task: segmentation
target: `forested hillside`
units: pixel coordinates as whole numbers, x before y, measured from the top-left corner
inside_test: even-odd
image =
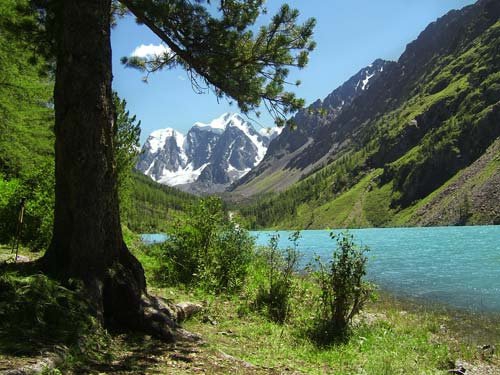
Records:
[[[280,193],[262,196],[252,205],[240,209],[252,227],[286,227],[309,228],[407,225],[491,224],[500,222],[500,213],[497,207],[500,200],[500,171],[497,139],[500,135],[500,60],[498,56],[500,45],[500,2],[483,0],[460,11],[452,11],[427,27],[415,41],[409,44],[398,62],[386,64],[383,72],[371,86],[338,114],[311,114],[330,121],[316,127],[311,135],[312,141],[279,172],[268,174],[265,170],[245,184],[253,192],[263,191],[277,179],[300,174],[302,180]],[[261,165],[272,164],[272,155],[268,154]],[[245,185],[236,188],[234,194],[245,193]]]
[[[45,60],[32,54],[33,46],[14,32],[30,16],[23,17],[15,11],[16,1],[8,0],[0,2],[0,183],[0,242],[7,242],[15,232],[18,204],[21,197],[27,197],[25,239],[34,249],[46,244],[51,231],[54,181],[53,122],[52,96],[53,80]]]
[[[131,190],[130,194],[131,198],[130,209],[126,210],[122,216],[122,223],[137,233],[144,233],[151,232],[155,233],[165,231],[174,216],[185,212],[198,198],[175,188],[157,183],[146,176],[138,172],[133,172],[132,177]]]

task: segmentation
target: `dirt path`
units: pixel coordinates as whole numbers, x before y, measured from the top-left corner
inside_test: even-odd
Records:
[[[122,350],[117,356],[115,360],[108,364],[91,364],[72,373],[75,374],[136,374],[258,374],[298,374],[286,369],[276,369],[259,367],[215,349],[203,342],[199,343],[186,341],[181,341],[174,344],[167,344],[147,336],[132,336],[123,335],[116,337],[116,343]]]

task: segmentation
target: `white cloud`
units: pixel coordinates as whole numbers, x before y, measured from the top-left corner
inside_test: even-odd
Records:
[[[160,56],[166,53],[170,53],[170,49],[165,46],[161,44],[157,45],[152,44],[146,45],[143,44],[135,48],[131,55],[131,56],[135,57],[144,58],[153,58],[159,56]]]

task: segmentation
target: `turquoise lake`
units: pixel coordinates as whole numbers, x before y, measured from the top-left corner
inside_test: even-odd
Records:
[[[475,311],[483,311],[500,312],[500,226],[474,226],[470,227],[387,228],[349,230],[357,244],[370,247],[368,255],[368,279],[376,283],[383,289],[398,295],[443,303],[450,306]],[[329,230],[306,230],[301,232],[302,236],[299,242],[299,250],[302,254],[302,266],[318,256],[328,261],[335,246],[335,241],[331,239]],[[287,238],[293,231],[253,231],[257,244],[266,245],[271,234],[280,234],[280,248],[291,245]],[[143,235],[144,242],[161,242],[165,237],[161,235]]]

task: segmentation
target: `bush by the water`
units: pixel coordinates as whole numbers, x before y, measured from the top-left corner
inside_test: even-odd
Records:
[[[285,322],[290,311],[290,299],[294,291],[293,277],[297,270],[297,264],[299,259],[298,242],[300,236],[300,232],[294,232],[289,238],[293,245],[283,250],[278,248],[279,234],[271,235],[269,242],[269,246],[262,249],[259,254],[264,260],[265,276],[258,287],[257,295],[255,303],[257,308],[264,308],[269,318],[274,321],[280,323]]]
[[[194,204],[186,216],[176,222],[172,229],[167,233],[168,239],[154,253],[159,258],[160,266],[156,272],[156,278],[168,285],[182,284],[201,287],[207,291],[232,293],[240,289],[246,276],[253,249],[254,241],[249,233],[228,217],[219,198],[209,197]]]
[[[321,291],[320,298],[320,312],[314,332],[317,340],[324,344],[332,340],[345,337],[348,332],[350,324],[354,316],[359,313],[364,305],[372,295],[373,286],[362,279],[366,275],[367,247],[359,247],[353,241],[353,236],[347,233],[336,235],[332,233],[331,237],[337,241],[337,248],[333,253],[332,260],[325,264],[320,259],[316,260],[317,271],[315,273]]]

